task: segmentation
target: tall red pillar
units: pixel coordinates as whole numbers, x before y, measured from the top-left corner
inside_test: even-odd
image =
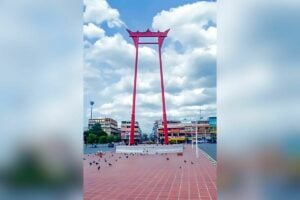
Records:
[[[133,145],[134,144],[134,140],[135,124],[135,115],[136,97],[136,91],[137,73],[138,55],[138,51],[139,37],[133,37],[133,39],[136,51],[135,60],[134,77],[133,97],[132,110],[131,117],[131,121],[130,136],[129,145]]]
[[[167,121],[166,110],[165,101],[164,88],[163,73],[162,64],[161,53],[161,49],[163,42],[163,41],[165,37],[158,37],[159,52],[159,56],[160,72],[161,85],[162,99],[162,107],[163,117],[164,135],[164,144],[169,144],[168,135]]]
[[[161,51],[162,45],[164,40],[167,36],[169,29],[163,32],[157,31],[158,32],[153,32],[148,29],[144,32],[133,32],[127,29],[129,36],[133,39],[136,50],[135,63],[134,76],[133,97],[131,119],[130,136],[129,145],[133,145],[134,143],[135,121],[135,117],[136,95],[136,88],[137,76],[138,54],[138,50],[139,44],[158,44],[159,49],[159,53],[160,75],[161,83],[162,101],[163,120],[164,132],[164,143],[167,144],[169,143],[168,137],[167,118],[166,114],[165,97],[164,91],[163,72],[162,66]],[[139,42],[139,37],[155,37],[159,40],[156,42]]]

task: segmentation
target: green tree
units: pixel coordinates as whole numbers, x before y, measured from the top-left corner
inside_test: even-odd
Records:
[[[89,130],[89,133],[92,133],[98,136],[98,137],[103,136],[107,136],[107,134],[102,128],[100,123],[98,123],[94,124]]]
[[[84,131],[83,137],[84,141],[84,145],[85,143],[87,146],[88,142],[87,140],[89,133],[89,131]]]
[[[120,142],[121,140],[121,139],[120,135],[115,135],[114,138],[114,142]]]
[[[104,135],[99,137],[99,142],[100,144],[104,144],[107,143],[107,136]]]
[[[148,135],[147,134],[143,134],[142,137],[143,142],[144,141],[148,141]]]
[[[109,135],[108,137],[107,135],[107,143],[112,143],[114,140],[114,136],[113,135]]]
[[[98,138],[97,135],[90,133],[87,138],[87,143],[92,144],[97,143],[98,142]]]

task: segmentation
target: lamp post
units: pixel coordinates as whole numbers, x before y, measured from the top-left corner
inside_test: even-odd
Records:
[[[194,148],[193,141],[193,133],[194,131],[192,129],[191,136],[192,148]]]
[[[198,158],[199,157],[198,146],[198,125],[197,127],[198,123],[197,118],[196,116],[196,157]],[[199,110],[200,114],[200,121],[201,119],[201,109]]]
[[[192,119],[187,119],[185,117],[182,121],[183,125],[185,129],[186,144],[190,144],[188,143],[189,139],[191,139],[192,149],[193,147],[193,124]],[[186,128],[187,126],[188,128],[188,129]]]
[[[128,133],[128,146],[130,146],[130,133]]]
[[[94,101],[90,101],[91,111],[91,115],[90,119],[92,119],[92,111],[94,103]]]
[[[197,123],[198,125],[197,119],[196,117],[196,157],[198,158],[199,157],[198,150],[198,135],[197,137],[198,133],[198,128]]]

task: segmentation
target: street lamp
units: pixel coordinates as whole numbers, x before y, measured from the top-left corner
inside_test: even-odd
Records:
[[[193,149],[193,132],[194,132],[192,128],[191,131],[191,137],[192,147]]]
[[[196,118],[196,157],[198,158],[199,157],[198,148],[198,128],[197,124],[198,126],[197,115]],[[200,121],[201,119],[201,109],[199,110],[200,114]]]
[[[130,133],[128,133],[128,146],[130,146]]]
[[[198,152],[198,135],[197,137],[198,133],[198,128],[197,123],[198,125],[197,119],[196,117],[196,157],[198,158],[199,157]]]
[[[91,111],[91,115],[90,119],[92,119],[92,111],[94,103],[94,101],[90,101]]]

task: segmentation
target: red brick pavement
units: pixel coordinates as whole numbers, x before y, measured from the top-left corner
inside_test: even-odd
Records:
[[[94,155],[85,155],[84,166],[84,199],[89,200],[138,200],[167,199],[171,200],[180,199],[190,199],[213,200],[217,198],[216,183],[216,166],[212,165],[208,159],[199,152],[199,158],[197,159],[193,150],[190,146],[186,146],[183,156],[177,156],[176,154],[156,155],[129,155],[128,160],[123,154],[107,153],[101,158]],[[97,161],[99,165],[94,164],[90,165],[89,162]],[[97,168],[100,164],[100,168],[99,172]],[[112,166],[107,165],[109,161]],[[107,163],[103,160],[107,158]],[[188,163],[183,163],[185,159]],[[166,159],[168,156],[169,160]]]

